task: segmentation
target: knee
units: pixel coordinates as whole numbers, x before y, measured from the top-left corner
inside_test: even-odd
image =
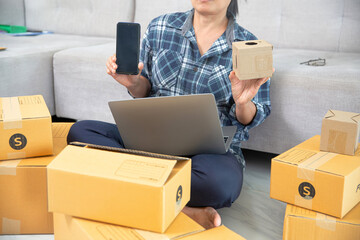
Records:
[[[71,126],[71,127],[68,134],[67,139],[67,143],[78,141],[79,141],[80,138],[88,128],[88,124],[89,125],[91,121],[89,120],[84,120],[76,122]]]
[[[238,171],[232,173],[228,172],[221,174],[208,175],[199,179],[192,181],[191,198],[190,204],[192,203],[199,206],[210,206],[215,208],[230,207],[233,202],[237,199],[240,194],[242,187],[242,171],[240,174]],[[191,176],[194,178],[198,178]]]

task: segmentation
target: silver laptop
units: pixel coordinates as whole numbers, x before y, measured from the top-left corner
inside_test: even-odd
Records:
[[[113,115],[115,121],[126,148],[171,155],[186,156],[209,153],[214,154],[223,154],[227,152],[237,128],[236,126],[231,126],[221,127],[216,104],[215,99],[213,94],[199,94],[197,95],[191,95],[134,99],[130,100],[115,101],[109,102],[109,106]]]

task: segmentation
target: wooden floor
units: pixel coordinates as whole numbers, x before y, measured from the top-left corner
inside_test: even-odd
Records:
[[[270,199],[269,195],[270,187],[270,172],[271,158],[276,155],[256,151],[244,150],[244,153],[247,164],[244,179],[243,189],[239,197],[230,208],[219,209],[219,212],[222,218],[222,223],[248,240],[256,239],[257,240],[277,240],[282,239],[282,231],[284,214],[286,204],[276,200]],[[53,235],[23,235],[9,236],[0,236],[0,240],[54,240]]]

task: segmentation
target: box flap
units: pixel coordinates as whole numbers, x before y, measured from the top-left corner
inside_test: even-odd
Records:
[[[48,167],[50,169],[68,172],[71,172],[83,175],[88,175],[103,178],[111,179],[158,187],[163,186],[176,163],[176,161],[150,156],[137,155],[130,153],[120,152],[120,149],[103,147],[95,148],[95,145],[88,145],[85,147],[70,145],[64,149]]]
[[[193,234],[201,232],[205,230],[204,228],[182,212],[179,213],[179,214],[163,234],[146,231],[140,230],[133,230],[135,231],[145,239],[154,240],[172,239],[176,239],[187,236]]]
[[[360,114],[358,113],[347,112],[335,110],[329,110],[325,116],[324,118],[327,119],[349,123],[359,123],[360,121]]]
[[[333,223],[342,223],[358,225],[360,226],[360,203],[359,203],[346,215],[341,219],[342,218],[336,218],[329,216],[323,214],[293,205],[287,204],[286,210],[286,214],[287,216],[300,217],[304,218],[311,219],[318,222],[323,222],[324,225],[326,223],[324,222]]]
[[[346,176],[360,167],[360,157],[359,150],[354,156],[331,153],[327,152],[323,152],[319,150],[320,142],[320,137],[321,136],[317,135],[287,151],[273,158],[273,160],[282,162],[293,165],[300,166],[303,168],[313,170],[320,171],[341,176]]]
[[[232,231],[223,225],[220,226],[192,235],[182,238],[184,240],[205,240],[203,239],[210,240],[228,239],[235,240],[244,240],[246,239]]]

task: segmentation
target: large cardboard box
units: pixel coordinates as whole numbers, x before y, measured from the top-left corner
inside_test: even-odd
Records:
[[[252,40],[250,41],[245,41],[233,42],[232,47],[232,51],[233,69],[235,73],[239,80],[256,79],[266,77],[271,77],[273,72],[273,59],[272,52],[273,46],[269,43],[264,40]]]
[[[355,156],[344,155],[333,153],[319,151],[320,141],[320,136],[317,135],[272,159],[270,185],[270,197],[279,200],[302,207],[320,212],[337,217],[342,217],[354,207],[360,200],[360,191],[359,187],[360,181],[360,149],[356,152]]]
[[[283,240],[316,240],[320,239],[333,240],[351,240],[360,239],[360,203],[355,207],[342,219],[333,217],[309,210],[288,204],[286,210],[284,221],[283,236]]]
[[[104,149],[98,149],[91,145],[83,147],[68,145],[48,167],[48,195],[49,211],[56,212],[78,217],[157,232],[164,232],[190,199],[191,159],[154,154],[124,149],[101,147]]]
[[[51,126],[51,117],[43,97],[40,95],[35,95],[31,96],[11,97],[0,98],[0,160],[16,159],[20,159],[28,157],[43,156],[53,154],[53,148]]]
[[[58,213],[54,213],[54,236],[56,240],[97,240],[101,239],[124,240],[168,240],[172,239],[191,240],[217,240],[221,239],[228,240],[244,240],[244,238],[224,226],[222,226],[208,230],[205,229],[181,212],[175,219],[164,233],[157,233],[130,228],[122,226],[109,224],[78,218],[63,214]]]
[[[175,219],[164,233],[157,233],[115,225],[82,219],[59,213],[54,213],[54,236],[56,240],[90,240],[107,239],[120,240],[124,239],[131,240],[155,240],[176,239],[180,239],[181,237],[203,231],[205,229],[183,213],[180,213]]]
[[[322,121],[321,138],[320,150],[329,152],[333,152],[343,154],[354,155],[358,145],[360,130],[360,114],[358,113],[347,112],[334,110],[329,110],[325,116]]]
[[[54,147],[54,156],[39,157],[15,160],[0,161],[0,234],[32,234],[53,233],[53,222],[52,214],[48,212],[47,201],[47,184],[46,167],[66,145],[66,137],[72,123],[53,123],[52,127]]]

